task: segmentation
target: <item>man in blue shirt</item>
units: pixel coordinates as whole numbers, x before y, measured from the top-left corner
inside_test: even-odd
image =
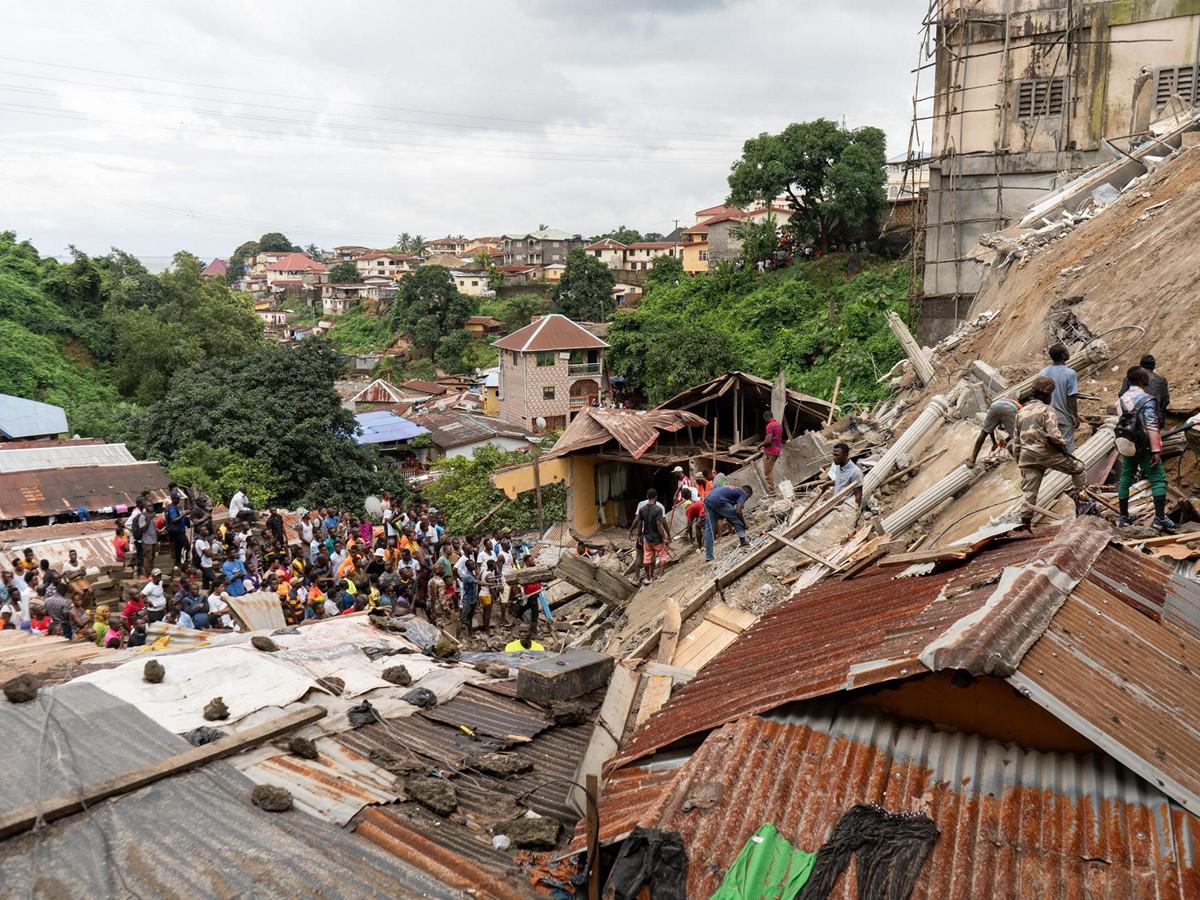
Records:
[[[753,488],[748,485],[744,487],[723,486],[712,489],[704,500],[706,523],[704,540],[706,560],[711,562],[714,558],[713,551],[714,540],[718,523],[722,519],[729,521],[733,526],[741,546],[748,546],[749,542],[746,537],[743,510],[744,503],[753,494]]]
[[[244,581],[248,573],[243,563],[235,556],[230,555],[222,565],[222,572],[228,582],[227,591],[230,596],[243,596],[246,592]]]
[[[1077,374],[1075,370],[1066,365],[1069,355],[1068,349],[1061,343],[1055,343],[1048,351],[1052,364],[1044,368],[1039,374],[1050,378],[1055,386],[1051,401],[1058,423],[1060,432],[1065,442],[1068,455],[1074,454],[1075,446],[1075,430],[1079,423],[1077,401],[1079,392]]]

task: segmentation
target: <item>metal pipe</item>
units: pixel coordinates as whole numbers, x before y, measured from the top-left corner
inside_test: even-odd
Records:
[[[987,467],[981,466],[969,468],[964,465],[959,465],[940,480],[919,494],[903,506],[882,520],[881,525],[883,532],[894,538],[908,530],[913,524],[945,501],[969,487]]]
[[[936,395],[930,400],[928,405],[887,451],[877,464],[869,470],[864,479],[863,488],[864,498],[869,497],[891,473],[895,467],[900,456],[907,453],[936,425],[940,425],[950,408],[944,395]]]

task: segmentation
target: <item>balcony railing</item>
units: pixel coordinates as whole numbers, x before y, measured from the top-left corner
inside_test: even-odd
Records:
[[[570,376],[580,376],[593,375],[597,376],[601,374],[601,363],[569,363],[568,370]]]
[[[569,398],[569,408],[578,408],[588,406],[596,396],[595,393],[591,395],[573,396]]]

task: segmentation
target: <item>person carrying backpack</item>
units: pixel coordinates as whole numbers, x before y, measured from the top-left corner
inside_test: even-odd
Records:
[[[1175,531],[1176,525],[1166,514],[1167,485],[1165,471],[1161,461],[1162,442],[1160,421],[1155,398],[1145,391],[1150,382],[1149,371],[1138,366],[1128,369],[1127,376],[1130,388],[1118,398],[1116,409],[1118,420],[1115,431],[1117,448],[1121,458],[1121,469],[1118,486],[1119,526],[1131,525],[1135,521],[1129,514],[1129,499],[1130,489],[1140,470],[1150,485],[1155,511],[1153,527],[1166,531]]]

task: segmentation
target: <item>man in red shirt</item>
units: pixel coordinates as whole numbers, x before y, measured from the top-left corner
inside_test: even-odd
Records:
[[[770,410],[766,410],[763,415],[766,420],[765,433],[765,439],[763,447],[763,472],[768,494],[773,496],[775,492],[775,485],[773,477],[773,469],[782,451],[783,435],[783,427]]]

